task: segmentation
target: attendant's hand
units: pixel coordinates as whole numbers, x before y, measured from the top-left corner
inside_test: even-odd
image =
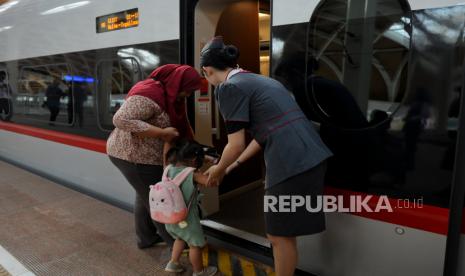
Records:
[[[179,133],[177,129],[172,127],[166,127],[168,128],[164,128],[162,131],[161,139],[168,143],[171,143],[174,139],[178,138],[180,134]]]
[[[218,186],[221,182],[223,179],[225,175],[225,171],[221,169],[216,165],[215,165],[211,167],[203,174],[208,176],[207,186]]]

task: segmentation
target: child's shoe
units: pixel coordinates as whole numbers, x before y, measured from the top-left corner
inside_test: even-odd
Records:
[[[209,266],[205,268],[204,269],[204,270],[200,272],[196,273],[194,271],[193,276],[212,276],[216,274],[218,270],[217,267]]]
[[[175,273],[180,273],[184,271],[184,267],[180,264],[175,262],[170,261],[166,266],[165,269],[165,271]]]

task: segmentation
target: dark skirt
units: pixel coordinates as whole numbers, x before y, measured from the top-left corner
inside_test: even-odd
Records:
[[[296,208],[296,212],[265,212],[265,221],[267,234],[275,236],[294,237],[319,233],[325,231],[325,215],[323,211],[315,212],[309,212],[305,206]],[[266,190],[265,196],[272,196],[278,198],[281,196],[310,196],[313,207],[317,197],[323,194],[324,179],[326,170],[326,161],[315,167],[298,175],[292,177]]]

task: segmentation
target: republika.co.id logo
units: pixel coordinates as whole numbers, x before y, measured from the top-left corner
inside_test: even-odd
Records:
[[[399,199],[396,201],[390,200],[388,196],[384,195],[375,197],[371,195],[356,195],[344,196],[324,195],[316,196],[284,195],[277,196],[265,195],[264,198],[264,212],[277,212],[290,213],[297,212],[301,208],[305,208],[307,212],[315,213],[322,212],[358,213],[363,212],[367,212],[371,213],[375,212],[394,212],[394,209],[423,208],[423,199]]]

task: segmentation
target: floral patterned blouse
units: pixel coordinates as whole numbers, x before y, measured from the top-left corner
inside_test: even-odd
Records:
[[[142,132],[148,130],[150,125],[162,128],[170,127],[170,121],[168,115],[161,109],[159,105],[150,99],[142,96],[135,95],[128,98],[116,113],[113,118],[113,123],[115,128],[107,140],[107,154],[112,157],[139,164],[158,165],[163,165],[163,152],[164,140],[157,138],[143,138],[139,137],[134,133]]]

